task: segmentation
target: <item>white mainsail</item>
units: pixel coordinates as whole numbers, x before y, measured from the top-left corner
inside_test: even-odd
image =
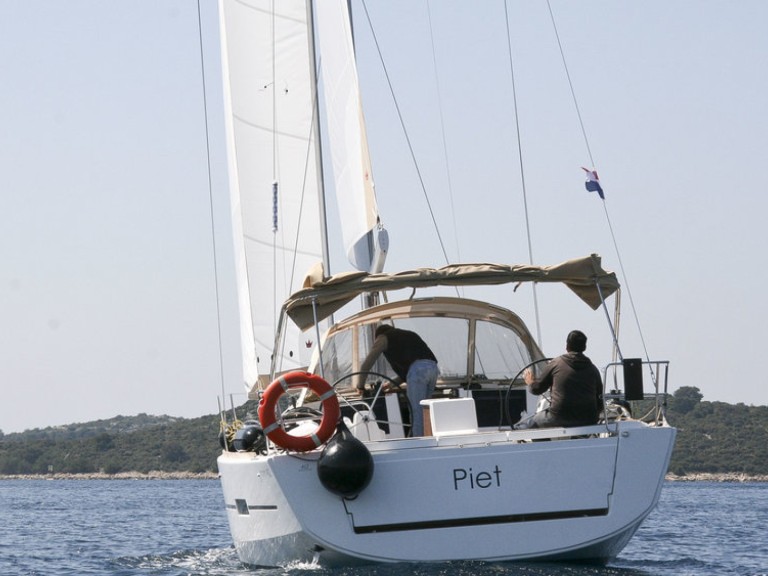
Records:
[[[287,296],[301,288],[306,273],[324,259],[325,223],[318,125],[312,3],[305,0],[220,0],[221,41],[233,229],[235,237],[245,385],[249,389],[262,375],[304,367],[312,337],[302,336],[296,327],[286,327],[277,359],[272,360],[280,308]],[[355,65],[347,0],[317,2],[317,35],[321,39],[319,63],[325,91],[328,141],[333,152],[333,165],[343,238],[348,255],[354,267],[368,271],[382,267],[388,241],[379,223],[372,181]],[[372,249],[376,243],[382,246],[376,257]],[[323,274],[328,274],[328,263],[324,261]]]
[[[236,247],[239,246],[238,279],[245,386],[253,386],[259,374],[269,374],[280,307],[286,296],[301,286],[305,273],[323,256],[319,199],[321,182],[317,146],[314,69],[307,4],[302,0],[261,1],[257,0],[221,0],[220,14],[230,167],[230,184]],[[275,363],[277,371],[301,367],[300,333],[286,333],[284,351]]]

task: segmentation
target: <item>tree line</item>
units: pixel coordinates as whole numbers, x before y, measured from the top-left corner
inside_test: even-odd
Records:
[[[0,437],[0,475],[31,475],[56,473],[75,474],[138,472],[145,473],[152,471],[204,473],[216,471],[215,459],[219,451],[217,440],[220,420],[214,415],[191,419],[142,416],[126,417],[74,425],[32,430]]]
[[[151,471],[203,473],[216,471],[216,458],[220,451],[220,418],[216,414],[190,419],[142,415],[130,417],[119,416],[113,419],[26,431],[7,435],[0,432],[0,475],[42,475],[54,473],[88,474],[93,473],[115,474],[129,472],[147,473]],[[667,419],[679,430],[669,472],[681,476],[700,473],[737,473],[749,475],[768,475],[768,407],[705,401],[697,387],[681,387],[668,400]],[[255,405],[250,401],[237,409],[237,417],[241,419],[255,412]]]

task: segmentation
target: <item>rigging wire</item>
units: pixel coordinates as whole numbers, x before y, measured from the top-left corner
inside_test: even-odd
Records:
[[[377,52],[383,69],[396,111],[418,178],[438,240],[446,264],[450,263],[446,250],[424,182],[419,165],[416,159],[415,153],[409,136],[406,127],[398,101],[395,95],[394,90],[389,73],[382,54],[378,39],[375,33],[366,2],[363,0],[362,4]]]
[[[572,98],[576,111],[590,162],[594,169],[595,164],[589,142],[573,84],[567,64],[562,44],[551,5],[550,0],[546,0],[551,20],[571,93]],[[603,207],[612,240],[622,274],[633,313],[646,359],[650,361],[649,355],[630,287],[628,278],[625,271],[618,245],[609,214],[606,201],[602,198]],[[617,337],[618,339],[618,320],[616,323]],[[655,381],[655,376],[651,368],[651,373]]]
[[[427,5],[427,13],[429,29],[433,68],[435,71],[435,78],[439,117],[443,156],[446,169],[447,182],[456,247],[457,260],[462,261],[461,255],[460,246],[456,232],[459,228],[456,219],[456,214],[453,190],[453,184],[448,154],[447,140],[445,130],[445,126],[441,87],[439,74],[437,72],[437,59],[434,38],[434,32],[432,22],[431,4],[428,0]]]
[[[217,334],[219,361],[219,373],[221,388],[221,396],[222,402],[226,396],[225,387],[222,333],[220,297],[219,287],[216,232],[214,213],[214,206],[212,176],[210,139],[207,97],[207,85],[205,71],[205,64],[201,9],[200,0],[197,0],[198,29],[198,40],[200,51],[200,62],[203,106],[205,133],[209,210],[211,222],[212,261],[213,269],[217,327]],[[225,420],[224,411],[220,408],[220,416],[223,424]]]
[[[532,266],[534,263],[527,197],[526,181],[525,177],[518,107],[513,58],[511,35],[509,20],[508,2],[505,0],[504,4],[507,41],[513,104],[518,154],[525,219],[528,250],[529,262]],[[540,317],[536,287],[536,283],[531,283],[533,296],[537,341],[540,348],[542,347]]]

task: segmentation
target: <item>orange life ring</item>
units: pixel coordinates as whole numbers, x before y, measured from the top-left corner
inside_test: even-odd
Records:
[[[259,420],[264,432],[271,441],[284,449],[302,452],[313,450],[328,441],[333,434],[340,416],[340,409],[338,399],[334,390],[323,378],[317,375],[301,371],[293,371],[280,376],[269,385],[260,400],[258,408]],[[275,409],[279,398],[291,388],[300,388],[303,387],[310,388],[322,401],[323,414],[319,427],[314,433],[304,436],[295,436],[287,433],[277,420]]]

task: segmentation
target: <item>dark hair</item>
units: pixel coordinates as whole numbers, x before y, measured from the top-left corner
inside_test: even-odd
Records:
[[[587,339],[586,335],[582,332],[578,330],[573,330],[568,334],[566,342],[566,350],[579,353],[586,351]]]
[[[395,328],[391,325],[387,324],[381,324],[376,328],[375,333],[375,337],[377,337],[390,331],[394,329]]]

